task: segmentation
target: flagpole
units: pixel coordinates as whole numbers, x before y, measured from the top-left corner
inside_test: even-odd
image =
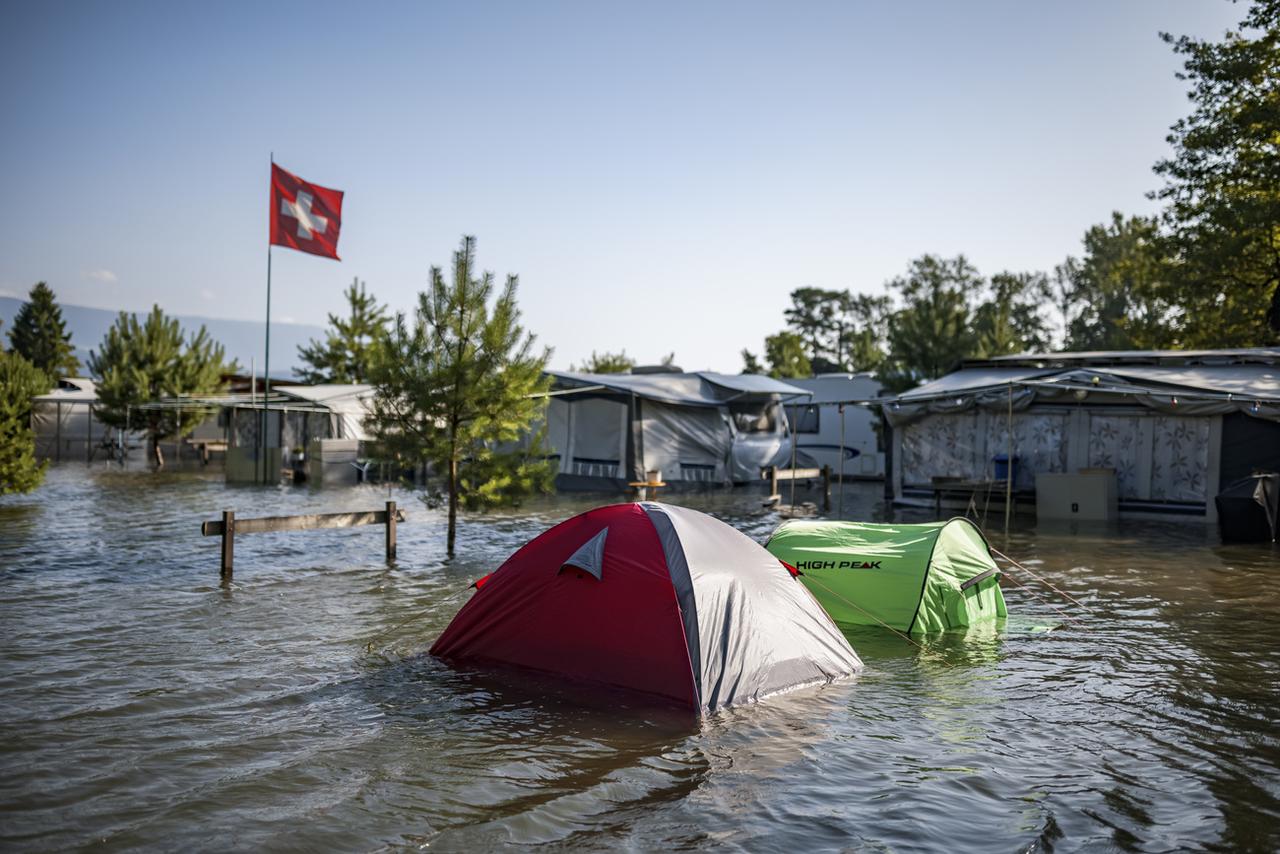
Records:
[[[271,272],[271,263],[272,255],[270,237],[268,247],[267,274],[266,315],[264,370],[263,425],[259,432],[262,445],[263,483],[269,483],[269,469],[267,457],[268,451],[266,431],[269,427],[269,407],[270,385],[269,363],[270,349]],[[274,155],[273,150],[270,155],[272,188],[274,180]],[[268,197],[274,199],[273,190]],[[272,211],[270,215],[274,216],[276,212]]]

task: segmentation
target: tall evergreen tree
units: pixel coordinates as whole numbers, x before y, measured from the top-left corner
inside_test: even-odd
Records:
[[[80,368],[78,359],[73,355],[74,349],[59,306],[52,290],[43,281],[36,284],[14,318],[9,334],[12,349],[33,364],[36,368],[53,377],[73,376]]]
[[[517,444],[545,414],[545,394],[551,382],[544,372],[550,351],[534,352],[534,336],[523,329],[516,300],[517,276],[508,276],[505,287],[490,306],[495,287],[493,273],[475,273],[475,238],[467,236],[453,258],[452,284],[447,284],[439,266],[431,269],[429,290],[420,294],[413,323],[398,314],[391,330],[382,336],[371,376],[377,390],[372,418],[374,429],[388,451],[415,464],[427,463],[444,476],[448,507],[447,552],[454,554],[458,504],[477,509],[516,502],[525,495],[550,489],[552,473],[541,447],[541,433],[522,448]]]
[[[348,317],[341,318],[331,312],[328,316],[329,326],[324,343],[313,339],[307,346],[298,346],[299,357],[308,365],[299,371],[301,379],[308,383],[363,383],[368,382],[372,350],[380,335],[386,330],[388,319],[385,305],[378,305],[372,294],[367,293],[365,283],[355,279],[344,293],[349,307]]]
[[[19,354],[0,351],[0,495],[32,491],[42,482],[48,461],[37,462],[34,455],[35,437],[30,425],[30,415],[33,396],[49,392],[55,382]]]
[[[142,323],[137,316],[122,312],[105,336],[99,350],[90,353],[89,367],[97,382],[98,406],[94,412],[105,424],[120,428],[145,430],[157,469],[164,466],[164,458],[158,443],[163,439],[185,435],[209,415],[207,411],[195,409],[138,409],[140,405],[168,397],[217,393],[224,388],[223,373],[234,369],[234,365],[223,366],[224,347],[211,339],[203,325],[195,334],[185,335],[178,321],[166,316],[157,305]]]
[[[1196,347],[1260,346],[1277,343],[1280,326],[1280,0],[1254,0],[1236,32],[1228,32],[1221,42],[1161,34],[1186,61],[1180,78],[1189,82],[1193,112],[1173,125],[1168,140],[1174,146],[1174,154],[1154,167],[1167,183],[1156,195],[1167,202],[1165,220],[1176,260],[1176,301],[1182,307],[1181,334],[1185,345]]]

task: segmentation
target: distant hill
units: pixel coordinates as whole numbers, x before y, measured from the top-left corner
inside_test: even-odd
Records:
[[[260,322],[176,315],[184,330],[193,331],[204,325],[211,336],[225,347],[228,359],[237,359],[244,373],[248,373],[251,358],[256,360],[257,371],[261,373],[264,338],[264,324]],[[91,349],[97,349],[118,314],[113,311],[66,304],[60,304],[77,356],[84,366]],[[313,338],[321,339],[325,331],[321,327],[297,324],[273,323],[271,331],[272,377],[289,378],[298,364],[297,348]],[[0,296],[0,345],[5,349],[9,347],[8,333],[14,317],[24,300]]]

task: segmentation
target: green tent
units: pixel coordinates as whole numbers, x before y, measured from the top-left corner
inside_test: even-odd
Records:
[[[885,625],[904,632],[928,632],[965,627],[983,620],[1007,615],[999,583],[1000,572],[978,527],[965,518],[950,521],[903,525],[850,522],[789,520],[777,529],[765,546],[772,554],[799,570],[804,583],[838,625]]]

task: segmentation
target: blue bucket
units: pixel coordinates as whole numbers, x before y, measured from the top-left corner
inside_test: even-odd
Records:
[[[1009,457],[1004,454],[993,456],[994,468],[994,478],[997,480],[1003,480],[1010,479],[1010,470]],[[1015,455],[1012,459],[1012,479],[1016,480],[1017,470],[1019,458]]]

